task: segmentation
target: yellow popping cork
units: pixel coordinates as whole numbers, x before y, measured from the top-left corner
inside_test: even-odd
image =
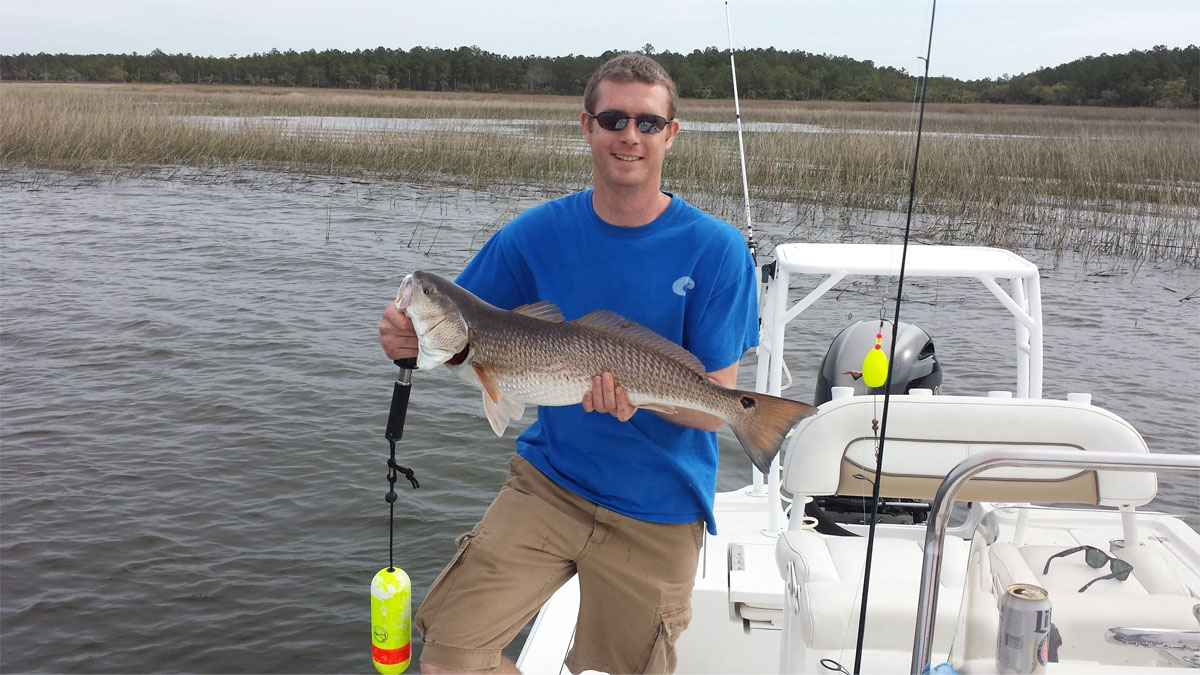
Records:
[[[411,658],[411,586],[409,577],[401,568],[390,567],[380,570],[372,580],[371,591],[372,654],[375,669],[383,675],[398,675],[406,670]]]
[[[862,369],[862,380],[869,388],[875,388],[885,385],[888,371],[888,360],[882,349],[881,342],[883,337],[882,333],[877,333],[875,345],[864,358]]]

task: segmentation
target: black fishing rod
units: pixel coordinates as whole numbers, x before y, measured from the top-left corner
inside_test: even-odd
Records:
[[[867,615],[869,586],[880,497],[880,486],[894,369],[889,366],[884,387],[884,401],[881,415],[879,439],[872,489],[871,512],[865,561],[861,603],[853,674],[860,674]],[[917,181],[919,156],[927,89],[934,22],[936,11],[936,0],[932,0],[927,49],[924,61],[924,74],[920,91],[918,120],[913,160],[909,181],[909,192],[906,218],[891,335],[891,352],[894,357],[900,322],[901,302]]]

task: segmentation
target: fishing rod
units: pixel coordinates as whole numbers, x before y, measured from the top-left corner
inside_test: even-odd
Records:
[[[744,203],[745,218],[747,229],[747,244],[754,260],[757,274],[757,259],[751,212],[743,137],[739,103],[731,25],[728,0],[725,0],[725,6],[729,46],[735,115]]]
[[[863,584],[853,674],[858,675],[861,669],[868,603],[869,584],[873,559],[873,553],[880,498],[880,487],[893,375],[893,369],[888,366],[886,378],[874,477],[872,484],[872,503],[864,570]],[[920,101],[912,164],[909,179],[909,191],[906,217],[891,334],[891,347],[893,355],[899,332],[901,303],[914,203],[924,116],[936,6],[936,0],[931,0],[929,31],[920,94]]]
[[[753,229],[741,116],[736,75],[736,67],[729,6],[729,1],[725,0],[725,8],[733,94],[740,166],[743,192],[744,215],[746,224],[746,243],[751,256],[754,269],[756,297],[758,305],[759,326],[761,330],[764,298],[763,289],[763,277],[768,272],[758,265],[757,256],[757,246]],[[768,477],[767,491],[764,493],[763,474],[757,471],[752,471],[752,495],[763,496],[768,493],[777,494],[778,471],[771,471]],[[768,530],[778,531],[777,514],[772,510],[769,517]]]

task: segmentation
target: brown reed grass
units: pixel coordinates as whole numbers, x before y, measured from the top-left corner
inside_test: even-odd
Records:
[[[431,178],[486,189],[509,185],[543,185],[570,189],[588,184],[590,161],[576,126],[582,102],[574,97],[195,86],[7,83],[0,85],[0,161],[79,170],[108,170],[158,164],[212,165],[247,164],[262,168],[406,180]],[[1094,251],[1147,258],[1167,258],[1200,265],[1200,148],[1194,111],[943,104],[927,108],[914,212],[920,215],[919,239],[1011,247]],[[795,206],[790,217],[847,223],[868,211],[905,209],[912,152],[913,106],[904,104],[750,101],[743,104],[748,177],[755,200]],[[732,122],[731,101],[681,101],[682,133],[668,157],[664,173],[665,186],[732,220],[741,220],[741,184],[735,132],[688,131],[689,122]],[[290,132],[270,119],[292,117],[380,118],[446,120],[431,131],[361,131],[352,129]],[[454,119],[529,120],[521,132],[461,130]],[[754,131],[757,122],[808,125],[820,133]]]

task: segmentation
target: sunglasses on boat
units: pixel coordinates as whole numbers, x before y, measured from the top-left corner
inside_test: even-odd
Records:
[[[653,134],[661,132],[671,120],[658,115],[648,114],[633,116],[626,115],[622,112],[612,111],[607,111],[596,114],[586,113],[590,118],[595,119],[601,128],[610,131],[618,131],[624,129],[627,125],[629,120],[634,120],[637,130],[645,134]]]
[[[1081,551],[1085,551],[1085,560],[1090,567],[1097,569],[1104,567],[1108,562],[1110,570],[1110,574],[1099,577],[1090,581],[1077,591],[1081,593],[1097,581],[1114,578],[1121,582],[1125,581],[1133,570],[1133,566],[1127,562],[1111,556],[1102,550],[1089,545],[1085,545],[1066,550],[1052,555],[1047,559],[1043,574],[1047,574],[1051,560],[1055,558],[1068,556]]]

